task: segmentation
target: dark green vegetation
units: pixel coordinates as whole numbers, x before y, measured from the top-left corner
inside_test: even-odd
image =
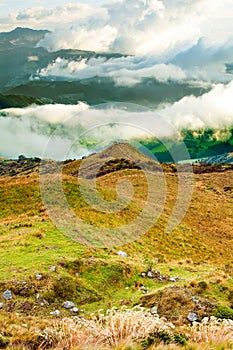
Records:
[[[197,130],[193,131],[189,130],[183,130],[181,133],[182,138],[182,142],[170,139],[165,139],[163,144],[161,140],[154,139],[142,140],[141,143],[155,155],[159,162],[173,162],[170,152],[172,152],[176,155],[176,159],[180,161],[184,160],[185,158],[182,145],[184,141],[191,158],[195,161],[203,161],[211,163],[228,163],[232,162],[232,155],[228,157],[227,154],[233,152],[233,129],[219,131],[217,130],[208,129],[204,130]],[[219,158],[215,156],[219,156]],[[204,159],[209,158],[211,159]]]
[[[205,92],[202,88],[194,87],[187,84],[172,83],[160,83],[153,79],[146,80],[131,87],[127,87],[116,86],[114,82],[111,78],[103,78],[95,77],[88,79],[84,79],[80,81],[51,81],[51,79],[37,81],[27,82],[24,84],[14,84],[18,86],[6,90],[8,94],[24,95],[36,98],[47,98],[50,102],[55,103],[74,104],[78,101],[82,101],[92,105],[110,102],[118,102],[118,101],[138,104],[153,108],[164,102],[172,103],[187,95],[193,94],[199,96]],[[62,56],[58,51],[55,55]],[[166,101],[164,101],[164,96],[166,96]]]

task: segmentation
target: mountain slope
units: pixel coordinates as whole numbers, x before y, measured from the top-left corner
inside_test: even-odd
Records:
[[[13,108],[21,108],[26,107],[32,104],[42,105],[43,103],[41,100],[26,96],[20,95],[4,95],[0,94],[0,109]]]
[[[24,46],[32,47],[36,45],[40,40],[44,38],[45,34],[49,33],[49,31],[47,30],[35,30],[28,28],[26,28],[18,27],[13,30],[9,32],[4,32],[0,33],[0,41],[1,47],[3,44],[6,49],[8,43],[10,49],[13,46]]]

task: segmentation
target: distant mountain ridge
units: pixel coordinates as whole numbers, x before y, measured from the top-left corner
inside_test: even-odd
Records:
[[[0,33],[0,44],[9,44],[19,46],[35,46],[40,40],[44,38],[45,34],[49,33],[49,31],[47,30],[35,30],[28,28],[27,28],[18,27],[13,30],[9,32],[4,32]]]

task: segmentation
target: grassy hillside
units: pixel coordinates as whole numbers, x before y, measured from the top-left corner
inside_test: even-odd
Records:
[[[100,309],[125,306],[130,307],[140,304],[150,308],[157,305],[160,316],[165,316],[179,328],[187,324],[187,316],[189,312],[195,312],[200,320],[203,316],[213,314],[233,317],[232,304],[233,286],[232,282],[233,270],[232,242],[233,236],[232,198],[233,190],[233,171],[230,167],[223,172],[215,172],[196,174],[193,194],[189,209],[179,227],[171,233],[165,232],[166,223],[171,213],[177,194],[177,176],[173,166],[164,166],[167,186],[166,204],[159,220],[148,232],[131,243],[121,247],[103,248],[91,248],[71,240],[60,232],[50,220],[41,199],[39,187],[38,160],[21,159],[20,161],[1,160],[0,195],[0,216],[1,220],[0,233],[0,293],[8,289],[12,292],[12,300],[3,301],[3,309],[0,314],[0,322],[8,338],[16,344],[20,343],[18,333],[22,332],[22,340],[29,348],[35,339],[34,325],[42,329],[55,318],[50,313],[57,309],[61,312],[58,319],[72,315],[71,311],[62,307],[63,301],[72,300],[79,309],[79,315],[86,318]],[[119,180],[128,180],[133,185],[134,191],[133,199],[126,208],[119,213],[102,213],[90,207],[83,198],[76,178],[82,161],[66,161],[63,167],[63,187],[68,202],[78,217],[96,227],[117,227],[131,222],[144,208],[147,197],[147,183],[142,170],[134,168],[111,169],[111,172],[97,178],[97,187],[105,200],[111,201],[117,197],[116,185]],[[97,164],[104,156],[108,162],[116,156],[114,146],[105,152],[92,156],[88,161]],[[20,324],[31,324],[28,338]],[[125,257],[116,254],[120,249],[129,255]],[[48,169],[55,167],[55,162],[48,162]],[[122,149],[128,152],[130,148],[122,144]],[[192,298],[199,299],[199,306],[194,302]],[[133,152],[132,157],[137,157],[137,152]],[[17,337],[14,329],[18,329]]]

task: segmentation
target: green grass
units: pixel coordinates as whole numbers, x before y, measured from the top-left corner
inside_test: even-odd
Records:
[[[50,311],[61,306],[62,289],[58,296],[55,291],[58,281],[66,279],[70,280],[71,295],[87,313],[95,312],[100,308],[107,309],[109,305],[116,306],[125,305],[132,306],[140,302],[140,298],[144,295],[139,286],[143,284],[151,294],[175,285],[171,282],[160,282],[141,277],[141,272],[151,267],[160,271],[163,275],[178,276],[180,281],[174,284],[181,288],[191,288],[194,293],[199,293],[198,287],[191,287],[192,282],[197,286],[200,281],[207,281],[209,287],[201,292],[202,296],[215,300],[226,306],[230,306],[229,294],[233,289],[231,282],[232,273],[231,234],[231,194],[223,189],[223,183],[230,183],[233,174],[229,171],[223,174],[219,173],[203,174],[197,175],[193,197],[190,207],[181,225],[172,233],[166,233],[164,229],[176,198],[177,187],[175,174],[171,172],[166,173],[167,187],[167,199],[163,214],[157,223],[145,234],[133,242],[122,247],[114,247],[110,249],[90,248],[68,238],[52,224],[47,215],[40,196],[38,180],[38,175],[34,173],[10,178],[1,178],[0,194],[2,199],[0,205],[1,220],[0,233],[0,274],[1,292],[8,287],[13,288],[12,280],[23,281],[37,286],[43,296],[49,298],[51,304],[48,309],[35,309],[35,313],[50,315]],[[98,178],[97,187],[104,199],[110,201],[116,199],[116,184],[119,179],[129,179],[135,190],[131,203],[121,213],[105,214],[89,207],[82,197],[76,178],[68,174],[75,171],[76,163],[68,163],[65,167],[63,186],[67,200],[78,216],[98,227],[117,227],[132,220],[142,209],[145,203],[147,187],[140,170],[122,170]],[[125,259],[117,256],[116,252],[121,249],[130,255]],[[42,273],[45,279],[35,282],[35,273]],[[49,272],[49,267],[55,265],[57,269],[55,273]],[[27,300],[26,297],[14,295],[14,299]],[[35,294],[28,299],[35,304]],[[56,192],[51,200],[56,201]],[[215,279],[222,279],[219,283],[215,283]],[[205,217],[208,209],[208,221]]]

